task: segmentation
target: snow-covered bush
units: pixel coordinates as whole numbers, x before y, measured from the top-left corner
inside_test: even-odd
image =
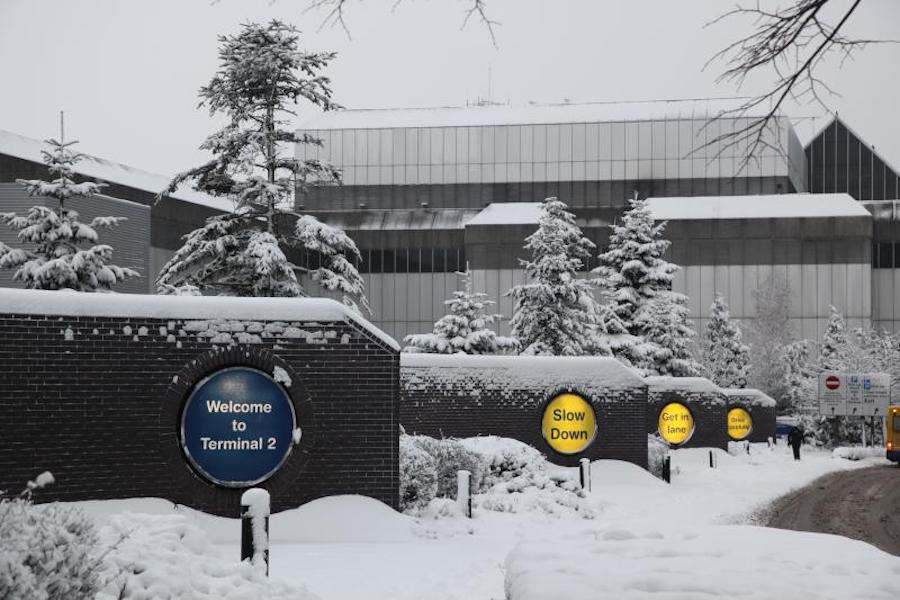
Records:
[[[481,436],[459,440],[461,444],[481,456],[486,466],[483,492],[473,497],[473,504],[477,509],[514,513],[535,512],[548,515],[572,514],[587,518],[593,518],[595,514],[588,504],[584,493],[580,486],[576,470],[550,467],[545,458],[539,451],[521,441],[493,436]]]
[[[425,507],[435,496],[437,492],[437,473],[435,461],[420,445],[414,442],[411,436],[401,435],[399,446],[400,504],[401,510],[419,509]]]
[[[56,504],[35,506],[31,501],[31,492],[54,481],[48,472],[29,483],[24,493],[12,498],[0,497],[0,598],[38,600],[93,600],[101,585],[99,570],[101,555],[98,544],[98,536],[93,524],[80,510]]]
[[[544,467],[545,459],[537,449],[516,440],[494,436],[481,436],[459,440],[463,445],[471,451],[481,456],[485,465],[485,474],[483,482],[483,489],[487,490],[499,483],[510,481],[518,477],[542,471]]]
[[[478,454],[469,450],[456,439],[437,439],[425,436],[410,436],[412,442],[427,453],[434,461],[437,477],[437,497],[455,498],[457,491],[457,472],[462,469],[471,472],[470,487],[472,493],[478,493],[483,487],[484,475],[487,469],[484,459]]]
[[[664,461],[668,453],[668,444],[655,435],[648,435],[648,469],[650,473],[657,477],[662,478]]]

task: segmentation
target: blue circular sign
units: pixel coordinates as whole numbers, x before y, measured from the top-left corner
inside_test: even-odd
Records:
[[[186,456],[196,471],[214,483],[228,487],[249,487],[267,479],[277,471],[290,453],[296,423],[294,407],[285,389],[266,373],[249,367],[230,367],[212,374],[197,384],[184,406],[181,423],[181,440]]]

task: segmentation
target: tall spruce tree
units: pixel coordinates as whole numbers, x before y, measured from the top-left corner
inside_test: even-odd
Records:
[[[850,353],[848,337],[843,316],[835,307],[830,306],[830,315],[821,342],[819,352],[819,368],[824,371],[840,371],[846,369]]]
[[[523,354],[572,356],[593,354],[599,352],[597,340],[598,307],[589,281],[578,276],[595,245],[583,235],[565,204],[556,198],[547,198],[541,206],[538,229],[526,239],[525,248],[531,252],[533,259],[520,261],[526,273],[527,282],[513,287],[506,293],[515,300],[514,313],[510,322],[513,336],[519,341]]]
[[[515,338],[499,336],[488,326],[499,320],[503,316],[485,311],[496,302],[487,299],[487,294],[474,291],[471,271],[467,271],[460,274],[463,280],[463,290],[453,292],[453,298],[444,301],[450,312],[435,322],[432,333],[409,335],[404,338],[404,343],[409,344],[403,351],[417,353],[432,353],[451,354],[455,353],[476,354],[494,354],[511,352],[517,349],[518,343]]]
[[[740,326],[730,319],[729,308],[723,296],[717,293],[710,307],[710,319],[706,327],[701,346],[701,361],[705,376],[718,385],[727,388],[745,388],[748,384],[750,365],[750,349],[743,341]]]
[[[697,365],[691,356],[690,345],[695,334],[688,321],[688,311],[685,297],[672,291],[673,275],[680,267],[662,258],[671,243],[662,237],[666,222],[655,223],[646,201],[635,197],[629,201],[628,209],[624,212],[621,223],[613,226],[608,249],[599,255],[600,266],[594,270],[596,285],[607,291],[612,311],[619,319],[636,343],[626,345],[619,352],[618,357],[640,368],[647,373],[695,372]],[[675,314],[668,317],[670,330],[664,333],[654,318],[671,309]],[[665,343],[667,348],[659,347]]]
[[[91,198],[107,184],[88,182],[75,183],[74,167],[84,156],[70,149],[77,141],[65,142],[62,133],[59,141],[53,139],[45,141],[52,149],[42,151],[45,163],[54,179],[50,181],[17,179],[30,196],[56,200],[56,207],[39,205],[31,207],[24,217],[11,212],[0,214],[0,221],[16,231],[18,240],[27,246],[15,249],[0,242],[0,268],[15,269],[14,279],[23,282],[26,288],[48,290],[69,289],[91,292],[111,289],[116,283],[140,275],[136,270],[111,264],[113,247],[103,244],[97,244],[99,237],[96,229],[113,227],[125,221],[125,217],[97,217],[88,224],[80,222],[78,212],[67,207],[66,202],[75,198]]]
[[[288,118],[296,114],[293,108],[302,100],[327,111],[340,107],[333,102],[329,78],[321,74],[336,54],[303,52],[299,47],[299,32],[293,27],[276,20],[263,25],[248,22],[236,36],[220,36],[220,68],[208,85],[200,90],[201,105],[226,118],[225,126],[205,139],[200,148],[212,152],[213,160],[177,176],[164,193],[189,182],[196,190],[235,200],[235,213],[209,218],[204,226],[186,235],[184,244],[161,270],[156,283],[161,294],[192,287],[225,295],[256,296],[299,296],[305,294],[296,272],[304,272],[325,289],[339,293],[347,306],[368,308],[363,282],[353,262],[361,258],[354,242],[340,230],[293,211],[295,193],[305,193],[309,186],[338,182],[340,174],[330,165],[314,159],[297,160],[292,149],[297,144],[321,145],[321,140],[308,134],[296,134]],[[315,266],[299,267],[288,260],[284,247],[304,249],[317,258]]]
[[[782,385],[783,393],[778,400],[778,411],[783,414],[804,414],[811,417],[817,412],[816,401],[816,369],[810,364],[811,346],[807,340],[798,340],[784,347],[779,357],[784,363],[784,380]]]
[[[635,366],[648,375],[660,375],[684,377],[701,375],[702,367],[693,356],[691,345],[696,334],[690,324],[686,295],[663,290],[643,304],[635,316],[635,323],[642,333],[642,343],[636,361]]]

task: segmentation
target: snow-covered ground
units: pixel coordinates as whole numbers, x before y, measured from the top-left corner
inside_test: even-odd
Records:
[[[550,491],[532,490],[502,498],[486,496],[476,498],[475,519],[462,519],[452,503],[436,501],[420,518],[399,514],[372,499],[350,496],[323,499],[272,517],[271,572],[275,587],[264,593],[257,579],[238,568],[240,526],[236,520],[213,517],[154,499],[78,503],[101,523],[111,522],[118,531],[127,526],[156,527],[157,559],[140,556],[140,540],[129,540],[135,557],[169,577],[195,578],[214,598],[210,573],[223,572],[244,587],[239,598],[308,597],[302,588],[281,587],[297,584],[323,600],[360,599],[493,599],[598,598],[686,598],[711,597],[886,598],[900,576],[900,560],[863,543],[833,536],[775,530],[750,525],[754,514],[775,498],[832,471],[872,465],[885,459],[871,457],[851,462],[824,452],[807,451],[800,463],[792,461],[788,448],[756,445],[750,454],[731,455],[717,450],[718,468],[709,469],[708,450],[690,449],[673,452],[671,486],[627,463],[600,460],[592,465],[593,492],[587,499],[572,497],[579,510],[560,504]],[[166,550],[183,532],[191,550],[180,554]],[[174,528],[177,535],[164,546],[157,542]],[[154,567],[153,561],[167,559],[180,564]],[[128,511],[152,514],[155,518],[122,514]],[[568,471],[573,471],[545,465],[549,473]],[[487,505],[517,512],[485,510]],[[150,544],[155,537],[140,535]]]

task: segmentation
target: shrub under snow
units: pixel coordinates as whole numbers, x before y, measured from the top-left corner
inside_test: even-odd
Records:
[[[469,450],[456,439],[437,439],[426,436],[409,436],[412,443],[416,445],[429,455],[434,460],[437,476],[437,486],[436,497],[455,498],[457,491],[457,472],[462,469],[471,472],[470,487],[473,494],[482,489],[485,470],[485,463],[481,456]]]
[[[437,473],[435,461],[421,446],[414,442],[412,436],[401,435],[399,445],[400,497],[400,507],[403,511],[423,508],[434,498],[437,492]]]
[[[97,533],[92,522],[79,509],[53,504],[35,506],[30,500],[31,491],[53,482],[52,475],[45,473],[29,483],[26,491],[16,498],[0,498],[0,598],[39,600],[93,600],[101,584],[98,569],[101,559]]]
[[[648,435],[648,469],[650,473],[657,477],[662,478],[663,469],[663,465],[668,452],[668,445],[661,439],[655,435]]]

